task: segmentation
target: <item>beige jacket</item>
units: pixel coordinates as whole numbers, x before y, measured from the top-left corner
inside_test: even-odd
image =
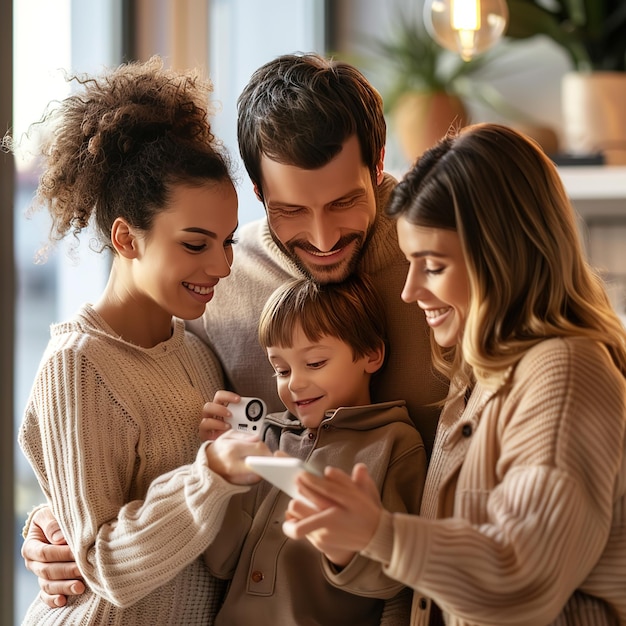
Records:
[[[372,542],[363,553],[385,564],[385,572],[415,589],[411,624],[427,625],[431,598],[442,607],[447,623],[455,626],[484,625],[623,626],[626,622],[626,381],[614,366],[605,348],[585,339],[553,339],[542,342],[527,353],[512,374],[510,386],[491,393],[477,386],[465,407],[462,395],[450,400],[443,411],[423,497],[421,517],[386,513]]]
[[[152,348],[141,348],[119,338],[90,306],[85,306],[72,320],[51,327],[51,339],[39,368],[19,434],[19,443],[32,466],[78,564],[88,589],[82,595],[71,598],[65,607],[50,609],[38,598],[34,600],[23,622],[34,626],[72,624],[209,626],[220,603],[223,583],[210,576],[200,556],[216,534],[233,491],[246,489],[229,484],[208,470],[205,451],[197,436],[202,406],[222,384],[221,373],[213,355],[197,337],[185,331],[182,321],[175,321],[171,338]]]

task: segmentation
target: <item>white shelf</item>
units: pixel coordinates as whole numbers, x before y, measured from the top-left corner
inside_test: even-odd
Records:
[[[560,166],[558,170],[567,192],[575,207],[583,219],[587,221],[600,220],[617,220],[626,222],[626,166]]]
[[[615,199],[622,199],[626,201],[626,166],[562,166],[558,169],[569,196],[574,201],[578,200]]]

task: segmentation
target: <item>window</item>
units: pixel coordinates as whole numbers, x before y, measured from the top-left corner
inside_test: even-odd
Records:
[[[50,323],[67,318],[83,301],[95,299],[104,286],[108,272],[106,256],[90,251],[88,239],[83,237],[73,259],[64,243],[50,253],[47,263],[35,264],[35,255],[47,242],[49,222],[43,210],[27,218],[25,214],[31,203],[39,175],[36,162],[28,152],[29,139],[24,136],[33,121],[38,120],[51,100],[61,98],[68,93],[70,86],[64,78],[64,72],[93,72],[105,65],[117,64],[120,58],[119,47],[115,34],[119,31],[120,0],[93,0],[89,3],[66,0],[15,0],[13,4],[13,136],[21,142],[22,148],[16,160],[14,238],[17,285],[15,308],[14,427],[17,432],[36,370],[48,340]],[[26,512],[44,500],[33,473],[16,443],[14,456],[15,486],[15,531],[14,560],[15,624],[20,623],[28,605],[39,591],[35,577],[25,569],[19,553],[21,542],[19,536]]]

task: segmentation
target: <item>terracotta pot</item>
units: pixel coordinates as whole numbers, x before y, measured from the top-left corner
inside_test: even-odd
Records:
[[[604,154],[607,164],[626,164],[626,72],[598,72],[589,73],[571,72],[563,76],[562,85],[563,141],[565,150],[574,154],[591,154],[600,152]]]
[[[392,113],[393,122],[400,146],[408,161],[412,162],[426,150],[434,145],[451,127],[461,127],[467,125],[468,117],[465,107],[459,98],[443,92],[424,93],[416,92],[410,92],[403,95],[398,101]]]

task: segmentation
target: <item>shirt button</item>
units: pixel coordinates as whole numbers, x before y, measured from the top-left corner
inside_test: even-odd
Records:
[[[311,440],[315,439],[315,433],[311,432],[309,432],[308,435],[308,439]]]
[[[262,572],[257,570],[258,571],[254,571],[251,575],[251,578],[253,582],[258,583],[262,581],[264,577],[263,573]]]
[[[419,600],[418,605],[421,610],[425,610],[427,608],[428,604],[427,599],[423,597],[422,596]]]
[[[467,438],[471,436],[472,434],[472,425],[470,424],[464,424],[462,428],[462,435]]]

